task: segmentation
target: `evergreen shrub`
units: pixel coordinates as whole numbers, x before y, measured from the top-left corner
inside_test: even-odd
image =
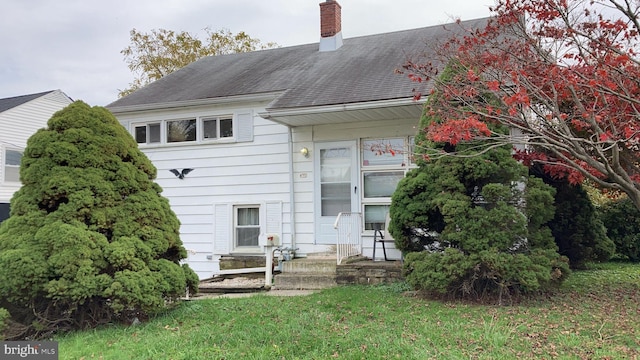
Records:
[[[28,141],[20,167],[20,176],[23,186],[11,199],[11,217],[0,225],[0,306],[10,311],[14,328],[8,330],[11,338],[39,337],[61,329],[92,327],[110,321],[131,321],[161,310],[183,295],[188,287],[193,292],[197,291],[198,277],[189,267],[180,263],[186,253],[179,236],[179,221],[169,206],[168,200],[160,195],[162,190],[155,182],[156,169],[140,150],[132,137],[106,108],[90,106],[78,100],[55,114],[48,122],[48,126],[34,134]]]
[[[602,219],[607,230],[608,236],[615,242],[616,254],[619,258],[636,262],[640,262],[640,211],[634,206],[633,202],[626,197],[613,200],[601,206]]]
[[[507,298],[549,288],[563,281],[570,272],[567,258],[558,254],[556,245],[550,229],[545,224],[554,217],[554,189],[539,179],[528,175],[528,169],[513,158],[511,145],[496,145],[480,139],[453,143],[434,141],[425,137],[425,132],[442,118],[437,102],[452,101],[435,91],[428,98],[415,146],[417,168],[412,170],[401,180],[392,197],[389,231],[395,240],[396,245],[405,255],[405,273],[407,282],[419,290],[438,296],[459,297],[472,300],[505,302]],[[455,71],[467,71],[456,67],[456,63],[448,65],[439,80],[446,83]],[[507,134],[509,130],[488,122],[493,133]],[[484,95],[484,101],[492,103],[492,95]]]

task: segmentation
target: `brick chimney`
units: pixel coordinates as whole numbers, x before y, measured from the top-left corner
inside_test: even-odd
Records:
[[[321,30],[320,51],[334,51],[341,47],[343,43],[341,29],[341,6],[334,0],[327,0],[324,2],[320,3],[320,24]]]

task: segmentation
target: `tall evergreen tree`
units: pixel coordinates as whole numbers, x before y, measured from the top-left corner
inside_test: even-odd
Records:
[[[155,183],[156,169],[138,148],[136,142],[108,110],[77,101],[57,113],[49,120],[47,128],[40,130],[29,139],[21,164],[20,175],[23,186],[11,199],[11,217],[0,225],[0,305],[10,311],[13,337],[46,333],[56,329],[87,327],[119,319],[126,320],[163,309],[168,303],[184,294],[187,287],[196,292],[198,278],[188,266],[179,263],[187,255],[179,236],[179,221],[169,206],[168,200],[161,196],[161,188]]]

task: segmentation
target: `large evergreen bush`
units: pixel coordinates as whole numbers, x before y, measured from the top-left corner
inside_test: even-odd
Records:
[[[571,267],[577,269],[585,267],[586,263],[594,261],[608,261],[614,254],[616,247],[614,243],[607,235],[607,231],[597,211],[585,189],[580,184],[572,185],[565,179],[556,179],[545,173],[538,167],[531,167],[532,173],[556,189],[555,202],[556,211],[554,217],[548,224],[551,230],[560,253],[569,259]]]
[[[431,293],[480,299],[496,298],[543,289],[564,279],[568,274],[568,261],[557,253],[557,248],[549,228],[544,224],[553,217],[553,190],[539,179],[523,176],[528,170],[511,158],[508,149],[497,149],[480,156],[465,159],[452,157],[441,158],[412,171],[400,183],[392,198],[390,231],[396,242],[396,246],[405,252],[405,267],[407,281],[417,288]]]
[[[636,262],[640,262],[640,212],[635,205],[626,196],[619,199],[612,200],[601,207],[602,217],[608,236],[614,241],[616,248],[616,254],[618,257]]]
[[[88,327],[109,321],[128,320],[158,311],[185,293],[186,287],[196,292],[198,278],[188,266],[179,263],[187,255],[179,236],[179,221],[161,194],[161,188],[155,183],[156,169],[140,150],[132,137],[105,108],[89,106],[79,100],[58,112],[49,120],[47,128],[40,130],[29,139],[21,164],[20,175],[23,186],[11,199],[11,217],[0,225],[0,305],[8,310],[15,325],[10,337],[36,336],[60,329]]]
[[[557,253],[557,248],[547,223],[554,215],[554,189],[539,179],[528,176],[528,169],[513,158],[510,146],[485,148],[480,140],[455,144],[431,142],[421,130],[416,139],[417,153],[424,156],[418,159],[418,168],[411,171],[399,184],[393,196],[390,211],[391,221],[389,230],[398,248],[405,253],[406,280],[415,287],[433,294],[455,296],[483,300],[496,299],[501,303],[506,296],[544,289],[563,280],[569,273],[568,260]],[[425,129],[439,120],[436,102],[447,100],[435,93],[428,98],[420,129]],[[445,81],[455,69],[449,66],[439,80]],[[504,132],[509,130],[491,125],[493,131]],[[489,95],[485,101],[492,101]]]

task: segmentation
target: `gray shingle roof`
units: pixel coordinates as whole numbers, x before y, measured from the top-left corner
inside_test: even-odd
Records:
[[[228,55],[205,57],[107,106],[111,108],[148,105],[275,92],[283,91],[268,107],[272,110],[280,110],[314,106],[333,105],[410,98],[416,85],[403,76],[394,72],[409,58],[429,54],[434,44],[447,38],[459,30],[460,26],[453,24],[449,26],[440,25],[410,30],[344,39],[344,46],[335,51],[318,52],[319,43]],[[465,28],[477,28],[486,25],[487,18],[462,22]]]
[[[33,94],[19,96],[7,98],[0,99],[0,112],[3,112],[43,96],[53,92],[54,90]]]

